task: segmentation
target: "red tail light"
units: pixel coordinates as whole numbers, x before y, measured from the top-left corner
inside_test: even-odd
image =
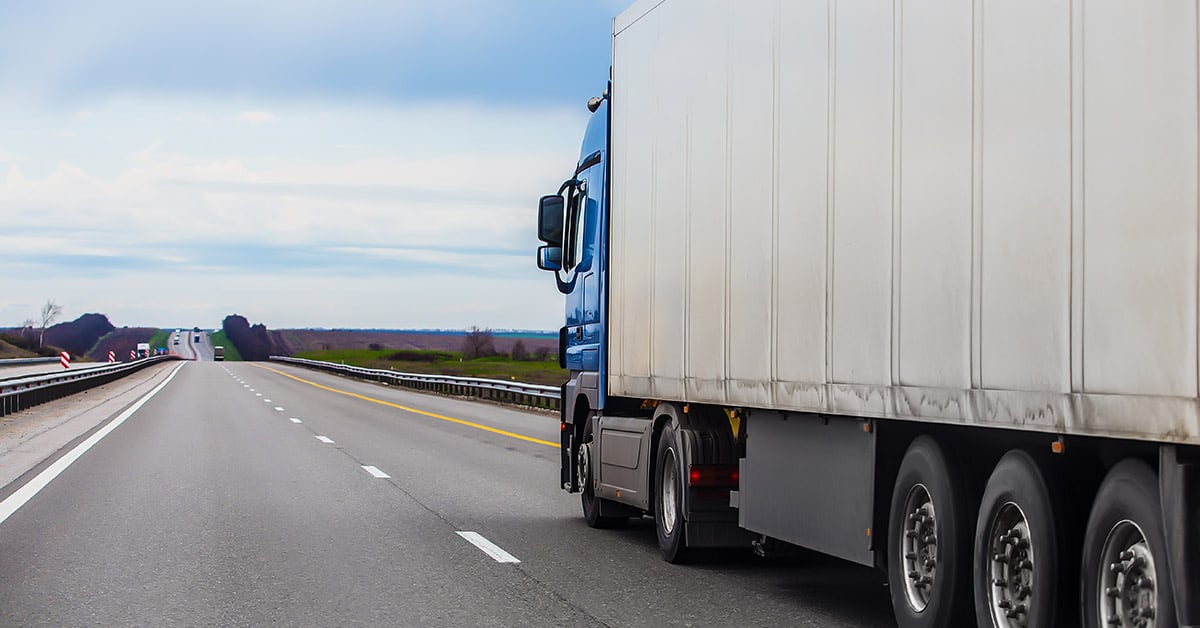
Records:
[[[696,487],[738,488],[738,465],[717,465],[697,464],[690,465],[688,476],[689,486]]]

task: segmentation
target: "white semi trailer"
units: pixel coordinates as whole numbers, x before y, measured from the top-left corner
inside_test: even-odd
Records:
[[[572,376],[563,389],[563,487],[582,494],[584,515],[597,528],[644,514],[655,516],[661,555],[678,562],[703,547],[784,541],[887,570],[896,618],[901,626],[1200,626],[1200,420],[1197,3],[1172,0],[892,0],[639,0],[614,20],[612,81],[594,111],[575,174],[539,208],[539,267],[554,272],[568,302],[560,353]]]

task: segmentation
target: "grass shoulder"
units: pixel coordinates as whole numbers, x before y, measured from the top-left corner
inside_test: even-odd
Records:
[[[161,349],[169,349],[170,347],[169,342],[172,334],[166,330],[160,329],[150,338],[148,342],[152,350]]]
[[[242,357],[233,344],[229,339],[223,330],[211,333],[211,338],[213,346],[222,346],[224,354],[224,361],[243,361]]]
[[[559,386],[568,378],[567,372],[558,365],[557,359],[543,360],[516,360],[504,355],[488,356],[467,360],[458,352],[430,350],[394,350],[344,349],[340,350],[308,351],[296,353],[293,357],[339,363],[368,368],[429,375],[447,375],[517,381],[524,383]]]

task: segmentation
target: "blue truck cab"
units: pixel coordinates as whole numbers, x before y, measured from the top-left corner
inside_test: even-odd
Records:
[[[560,364],[569,371],[569,380],[563,385],[561,409],[562,469],[562,488],[572,492],[579,490],[580,469],[573,463],[575,450],[591,434],[584,434],[586,418],[604,408],[605,396],[604,366],[607,360],[607,284],[608,254],[606,236],[608,229],[608,203],[609,107],[606,97],[592,99],[588,105],[592,113],[583,141],[580,156],[574,175],[562,184],[558,193],[542,197],[539,203],[538,238],[545,244],[538,249],[538,268],[555,273],[558,290],[565,295],[565,324],[560,330],[559,354]]]

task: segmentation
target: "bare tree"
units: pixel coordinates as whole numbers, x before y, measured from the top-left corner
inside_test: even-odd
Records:
[[[462,351],[464,359],[474,359],[480,357],[495,355],[496,353],[494,346],[493,333],[490,329],[483,329],[473,326],[465,334],[462,346]]]
[[[512,360],[516,361],[520,361],[528,359],[529,355],[525,345],[522,339],[518,338],[514,343],[511,349],[510,355]]]
[[[45,331],[48,327],[56,322],[62,313],[62,306],[56,304],[54,300],[50,298],[41,309],[40,316],[39,348],[43,348]]]
[[[21,325],[20,336],[27,341],[31,341],[37,326],[37,322],[31,318],[23,321]]]

